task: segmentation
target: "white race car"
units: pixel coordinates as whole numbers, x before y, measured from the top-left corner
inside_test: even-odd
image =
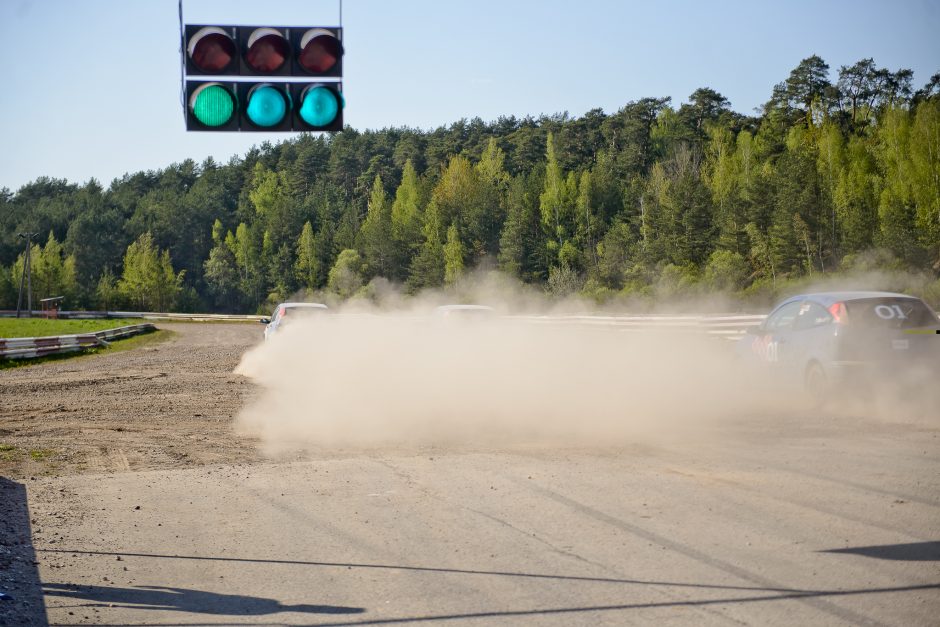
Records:
[[[264,336],[266,340],[271,338],[276,331],[288,320],[292,321],[299,318],[304,318],[321,313],[327,312],[328,307],[324,304],[316,303],[286,302],[278,305],[270,318],[263,318],[259,321],[266,325],[264,332]]]

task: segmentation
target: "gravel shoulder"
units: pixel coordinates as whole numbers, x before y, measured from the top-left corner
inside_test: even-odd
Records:
[[[173,333],[169,340],[130,351],[70,359],[0,372],[0,475],[13,479],[92,472],[165,469],[256,459],[254,441],[232,434],[233,417],[255,391],[249,380],[233,373],[242,353],[261,339],[259,327],[245,324],[159,324]]]
[[[51,506],[38,511],[34,498],[27,502],[27,492],[44,479],[101,473],[189,468],[218,463],[256,461],[259,457],[253,440],[233,434],[233,417],[255,391],[249,380],[232,373],[243,352],[262,339],[258,326],[243,324],[159,324],[159,328],[171,331],[170,339],[131,350],[73,358],[0,371],[0,503],[0,625],[41,625],[47,623],[32,538],[46,523],[81,524],[82,503],[68,503],[64,489],[49,496]]]

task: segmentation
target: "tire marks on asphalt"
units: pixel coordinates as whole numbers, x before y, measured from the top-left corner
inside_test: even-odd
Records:
[[[744,580],[764,587],[780,589],[786,587],[780,583],[705,553],[699,550],[615,517],[549,489],[515,477],[505,477],[524,489],[530,490],[548,499],[564,505],[578,513],[650,542],[655,543],[688,558]],[[810,606],[815,609],[854,625],[879,626],[880,622],[807,593],[798,593],[787,595],[781,595],[780,599],[793,599]],[[940,588],[939,584],[929,587]]]

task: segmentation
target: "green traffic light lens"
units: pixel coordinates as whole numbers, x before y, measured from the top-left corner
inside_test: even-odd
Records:
[[[261,127],[268,127],[275,126],[283,120],[287,112],[288,106],[284,94],[276,88],[270,85],[261,85],[252,89],[248,96],[248,104],[245,113],[252,123]]]
[[[317,86],[307,90],[301,98],[302,102],[298,113],[303,121],[314,127],[321,127],[329,125],[336,119],[339,109],[339,104],[337,96],[331,89],[323,86]]]
[[[193,92],[190,103],[193,114],[199,122],[208,127],[218,127],[227,123],[232,117],[235,110],[235,103],[233,95],[225,88],[217,83],[210,83],[199,87]]]

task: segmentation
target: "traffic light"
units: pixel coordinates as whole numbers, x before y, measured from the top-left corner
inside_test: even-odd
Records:
[[[297,27],[186,25],[184,32],[183,53],[184,57],[186,122],[187,131],[339,131],[343,127],[342,64],[342,29],[330,27]]]

